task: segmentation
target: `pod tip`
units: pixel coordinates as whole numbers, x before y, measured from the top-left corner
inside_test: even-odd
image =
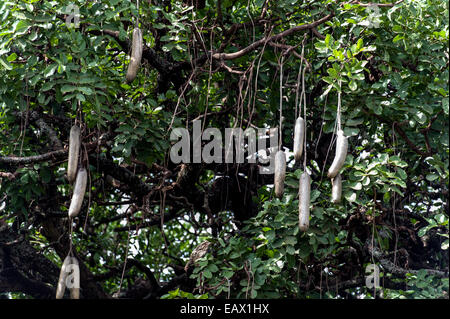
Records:
[[[301,225],[300,223],[299,227],[300,231],[305,232],[309,229],[309,225]]]

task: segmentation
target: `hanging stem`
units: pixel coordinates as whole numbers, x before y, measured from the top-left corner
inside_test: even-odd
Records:
[[[123,265],[121,277],[118,291],[118,295],[120,295],[122,285],[126,269],[127,262],[128,258],[129,247],[130,239],[130,234],[131,230],[130,223],[128,216],[127,217],[128,231],[127,240],[127,244],[125,254],[124,263]],[[127,213],[129,208],[132,206],[129,206],[126,212]]]
[[[138,14],[137,14],[135,26],[137,28],[139,25],[139,0],[136,1],[137,6],[137,10]]]
[[[299,91],[301,78],[303,61],[304,53],[304,45],[302,45],[301,58],[302,56],[301,62],[299,68],[297,80],[297,84],[295,102],[295,116],[296,120],[298,118],[296,117],[301,116],[301,103],[302,105],[301,95],[300,98],[300,104],[298,100],[299,95]]]
[[[338,101],[337,112],[337,129],[338,131],[341,130],[341,81],[339,81]]]
[[[70,222],[69,229],[69,250],[68,255],[73,256],[73,251],[72,253],[73,245],[72,235],[73,233],[73,222],[72,218],[69,218],[69,224]]]
[[[283,69],[284,55],[281,56],[280,71],[280,96],[279,115],[279,150],[281,150],[282,142],[282,101],[283,99],[282,90],[283,82],[282,84],[283,73]]]
[[[306,102],[305,83],[305,76],[306,68],[304,68],[302,74],[302,94],[303,100],[304,106],[303,104],[304,118],[305,125],[304,134],[304,146],[303,151],[304,155],[304,159],[303,166],[305,172],[306,170],[307,155],[306,148],[307,126],[306,107]]]

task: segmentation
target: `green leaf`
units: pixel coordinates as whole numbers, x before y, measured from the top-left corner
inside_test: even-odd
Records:
[[[355,192],[346,192],[344,196],[347,201],[352,202],[356,201],[357,195]]]
[[[295,255],[295,248],[292,246],[287,246],[286,248],[286,252],[291,255]]]
[[[362,184],[359,182],[353,182],[355,183],[351,183],[350,182],[349,187],[355,190],[361,190],[362,188]]]
[[[230,270],[229,270],[222,272],[222,274],[225,278],[230,279],[234,274],[234,272]]]
[[[363,47],[363,39],[361,38],[359,39],[358,40],[356,46],[357,51],[360,51]]]
[[[394,155],[389,158],[389,162],[396,166],[403,168],[408,166],[408,164],[404,161],[401,160],[399,156]]]
[[[399,34],[395,36],[393,40],[394,44],[395,43],[405,38],[404,37],[404,36]]]
[[[346,126],[356,126],[360,125],[364,122],[364,118],[357,118],[353,119],[348,119],[345,123]]]
[[[214,264],[212,264],[208,266],[208,270],[210,270],[213,274],[213,272],[217,272],[219,270],[217,266]]]
[[[8,56],[7,61],[10,62],[15,61],[17,59],[17,55],[16,53],[12,53],[12,54]]]
[[[34,76],[30,81],[30,85],[32,86],[35,86],[37,83],[41,78],[41,76],[39,75]]]
[[[418,236],[420,237],[423,237],[426,233],[428,229],[427,227],[425,227],[421,228],[418,232]]]
[[[85,102],[86,100],[84,96],[84,95],[77,93],[79,94],[76,94],[77,101],[78,100],[81,102]]]
[[[75,86],[66,84],[61,87],[61,93],[65,94],[66,93],[75,91],[78,88]]]
[[[22,21],[18,21],[15,25],[14,31],[15,35],[20,35],[25,34],[28,30],[28,29],[31,25],[29,21],[25,20],[20,20]]]
[[[9,62],[5,60],[1,57],[0,58],[0,65],[5,69],[9,71],[12,70],[13,67],[12,66]]]
[[[393,178],[392,183],[400,186],[401,187],[406,188],[407,185],[406,184],[404,181],[397,178],[395,179],[394,180]]]
[[[287,236],[285,239],[285,243],[288,245],[292,245],[292,246],[296,244],[297,244],[297,238],[293,236]]]
[[[56,69],[58,65],[57,64],[53,64],[48,66],[44,69],[43,73],[45,78],[47,78],[53,75],[54,74]]]
[[[407,176],[407,173],[401,168],[397,168],[397,175],[401,177],[404,180],[406,180]]]
[[[359,128],[355,127],[346,127],[345,126],[344,131],[345,136],[350,137],[358,135],[359,131],[360,131]]]
[[[383,199],[384,203],[389,203],[391,197],[391,193],[389,192],[385,192],[383,195]]]
[[[93,94],[93,90],[91,88],[87,87],[77,87],[77,90],[85,94],[86,95],[91,95]]]
[[[329,75],[333,78],[337,79],[339,76],[337,71],[333,68],[330,68],[327,70]]]
[[[54,86],[55,82],[51,81],[45,83],[44,84],[41,89],[43,93],[44,92],[45,92],[49,90]]]
[[[449,99],[450,98],[446,97],[442,99],[442,107],[444,111],[445,114],[448,115],[449,115]]]
[[[325,38],[324,42],[326,46],[326,47],[330,48],[330,44],[331,36],[330,34],[327,34]]]
[[[320,195],[321,192],[319,190],[315,189],[311,192],[310,201],[312,202],[316,201],[316,200]]]
[[[427,174],[426,177],[427,180],[432,181],[433,181],[439,178],[439,176],[435,174]]]

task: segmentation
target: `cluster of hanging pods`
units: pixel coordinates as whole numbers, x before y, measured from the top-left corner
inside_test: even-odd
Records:
[[[340,172],[345,160],[347,154],[348,144],[347,138],[342,130],[338,130],[337,135],[336,150],[334,159],[328,171],[327,175],[331,180],[332,188],[331,203],[340,203],[342,194],[342,180]],[[299,186],[299,227],[301,231],[306,231],[309,227],[310,205],[311,179],[310,175],[305,168],[300,177]],[[284,151],[280,150],[275,153],[274,185],[275,197],[282,198],[284,191],[284,182],[286,174],[286,157]],[[305,122],[302,117],[298,117],[295,124],[294,133],[294,157],[296,161],[300,161],[303,151],[303,146],[305,135]]]
[[[300,86],[300,75],[302,75],[302,91],[300,95],[300,114],[296,119],[294,127],[294,135],[293,152],[295,161],[299,162],[303,156],[303,172],[300,177],[299,184],[299,227],[301,231],[305,231],[309,229],[311,181],[311,177],[306,166],[306,101],[304,79],[304,74],[307,68],[305,67],[302,74],[302,65],[301,63],[299,73],[298,82]],[[346,158],[348,147],[348,141],[341,127],[341,116],[340,112],[341,100],[341,92],[338,92],[337,123],[337,132],[335,157],[328,171],[327,175],[331,180],[332,187],[331,202],[335,204],[341,202],[342,190],[342,180],[340,172]],[[275,197],[282,198],[284,191],[284,182],[286,174],[286,158],[285,153],[281,150],[282,108],[282,68],[283,64],[281,61],[280,70],[280,124],[279,128],[280,140],[279,150],[275,153],[274,183]],[[302,98],[304,105],[304,117],[301,116],[301,112]],[[302,57],[303,55],[303,47],[302,49]]]
[[[299,181],[299,227],[301,231],[306,231],[309,227],[311,182],[311,178],[306,167],[306,105],[305,107],[304,118],[299,115],[295,121],[293,151],[295,161],[300,161],[304,155],[304,169]],[[72,199],[69,207],[68,216],[70,221],[80,213],[87,184],[87,169],[79,166],[81,137],[81,130],[79,126],[73,125],[70,131],[67,177],[69,182],[74,184]],[[332,186],[332,203],[339,203],[342,195],[342,181],[340,171],[344,163],[347,154],[348,142],[340,126],[340,94],[339,92],[337,119],[338,125],[335,156],[327,175],[331,180]],[[70,299],[79,299],[80,291],[79,262],[72,252],[72,237],[70,236],[71,244],[69,253],[63,262],[56,291],[56,299],[62,299],[66,288],[70,288]],[[138,28],[136,23],[133,33],[131,57],[126,76],[127,83],[132,82],[135,78],[142,58],[143,44],[142,31]],[[276,198],[282,198],[284,191],[284,183],[286,175],[286,155],[281,149],[281,144],[275,155],[274,188]],[[281,83],[282,77],[282,65],[281,63],[280,80],[280,143],[281,137],[282,87]],[[304,98],[306,103],[304,92],[304,71],[303,74],[303,91],[300,99]]]
[[[87,183],[87,170],[83,167],[79,167],[81,136],[81,131],[79,126],[73,125],[70,130],[69,143],[68,162],[67,177],[69,182],[74,184],[73,193],[70,204],[68,214],[70,223],[79,213],[82,205]],[[60,274],[56,291],[56,299],[62,299],[66,288],[70,288],[70,299],[79,299],[80,278],[79,277],[79,262],[72,252],[72,243],[69,253],[65,259],[61,268]],[[69,240],[73,240],[71,236]]]
[[[81,136],[81,128],[75,124],[71,127],[69,139],[68,165],[67,172],[67,176],[69,183],[74,184],[72,196],[68,212],[69,221],[72,222],[72,219],[78,215],[81,209],[86,190],[88,174],[85,167],[79,167]],[[69,288],[71,299],[79,299],[80,293],[79,263],[77,259],[73,254],[72,249],[72,238],[70,234],[71,247],[69,253],[63,262],[61,269],[56,291],[56,299],[62,299],[66,288]],[[132,82],[135,78],[141,62],[143,49],[143,42],[142,31],[138,28],[136,22],[136,26],[133,31],[132,41],[130,62],[127,69],[126,80],[128,83]]]

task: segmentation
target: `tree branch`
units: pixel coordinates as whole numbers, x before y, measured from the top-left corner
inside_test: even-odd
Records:
[[[152,290],[156,290],[160,288],[160,286],[154,275],[152,271],[138,260],[132,258],[128,258],[126,263],[125,270],[127,271],[133,266],[137,268],[145,274],[150,282],[151,286],[152,286]],[[111,277],[116,275],[116,274],[121,272],[123,268],[123,264],[121,267],[117,267],[107,272],[102,274],[94,275],[94,279],[98,281],[100,281]]]
[[[385,269],[390,273],[396,276],[403,277],[409,273],[413,274],[417,274],[420,270],[415,270],[400,268],[402,267],[397,266],[389,260],[387,258],[383,253],[383,252],[376,247],[371,247],[371,243],[367,243],[367,248],[368,252],[376,258],[380,262],[381,266]],[[427,274],[435,276],[439,278],[448,278],[448,271],[444,271],[432,269],[423,269]]]
[[[214,53],[211,58],[217,59],[230,60],[238,58],[243,56],[254,50],[260,46],[267,42],[276,41],[281,38],[286,37],[293,33],[304,30],[313,28],[327,21],[334,16],[334,12],[316,21],[309,24],[305,24],[298,26],[292,28],[270,37],[265,37],[236,52],[230,53]]]
[[[145,46],[145,42],[142,57],[148,61],[148,63],[160,73],[166,74],[170,73],[170,69],[172,69],[172,64],[166,61],[159,56],[154,49]],[[102,30],[89,30],[88,33],[95,35],[103,35],[105,34],[111,36],[121,47],[124,52],[128,52],[130,49],[130,41],[120,40],[119,35],[119,31],[115,31],[106,29]]]
[[[429,156],[432,154],[429,152],[424,152],[420,149],[418,148],[416,144],[415,144],[408,138],[406,134],[400,126],[400,124],[396,122],[393,123],[395,129],[397,132],[408,145],[413,151],[420,155],[425,156]]]
[[[54,289],[51,284],[56,283],[58,276],[58,270],[56,266],[33,247],[25,240],[23,235],[14,232],[7,225],[0,227],[0,292],[22,292],[35,298],[44,298],[46,299],[54,297]]]
[[[392,7],[399,4],[403,2],[403,0],[400,0],[394,3],[363,3],[359,1],[352,1],[347,4],[355,4],[364,7]]]
[[[29,164],[41,162],[51,160],[59,160],[63,158],[67,155],[68,151],[67,149],[63,149],[55,151],[54,151],[39,155],[36,155],[25,157],[8,156],[0,157],[0,163],[19,165],[22,164]]]
[[[132,172],[126,168],[122,167],[114,162],[113,160],[107,159],[103,157],[95,157],[94,155],[90,155],[90,161],[99,163],[99,170],[106,173],[119,181],[128,185],[134,194],[135,194],[139,197],[146,195],[153,189],[153,186],[148,184],[144,182],[136,175]]]

